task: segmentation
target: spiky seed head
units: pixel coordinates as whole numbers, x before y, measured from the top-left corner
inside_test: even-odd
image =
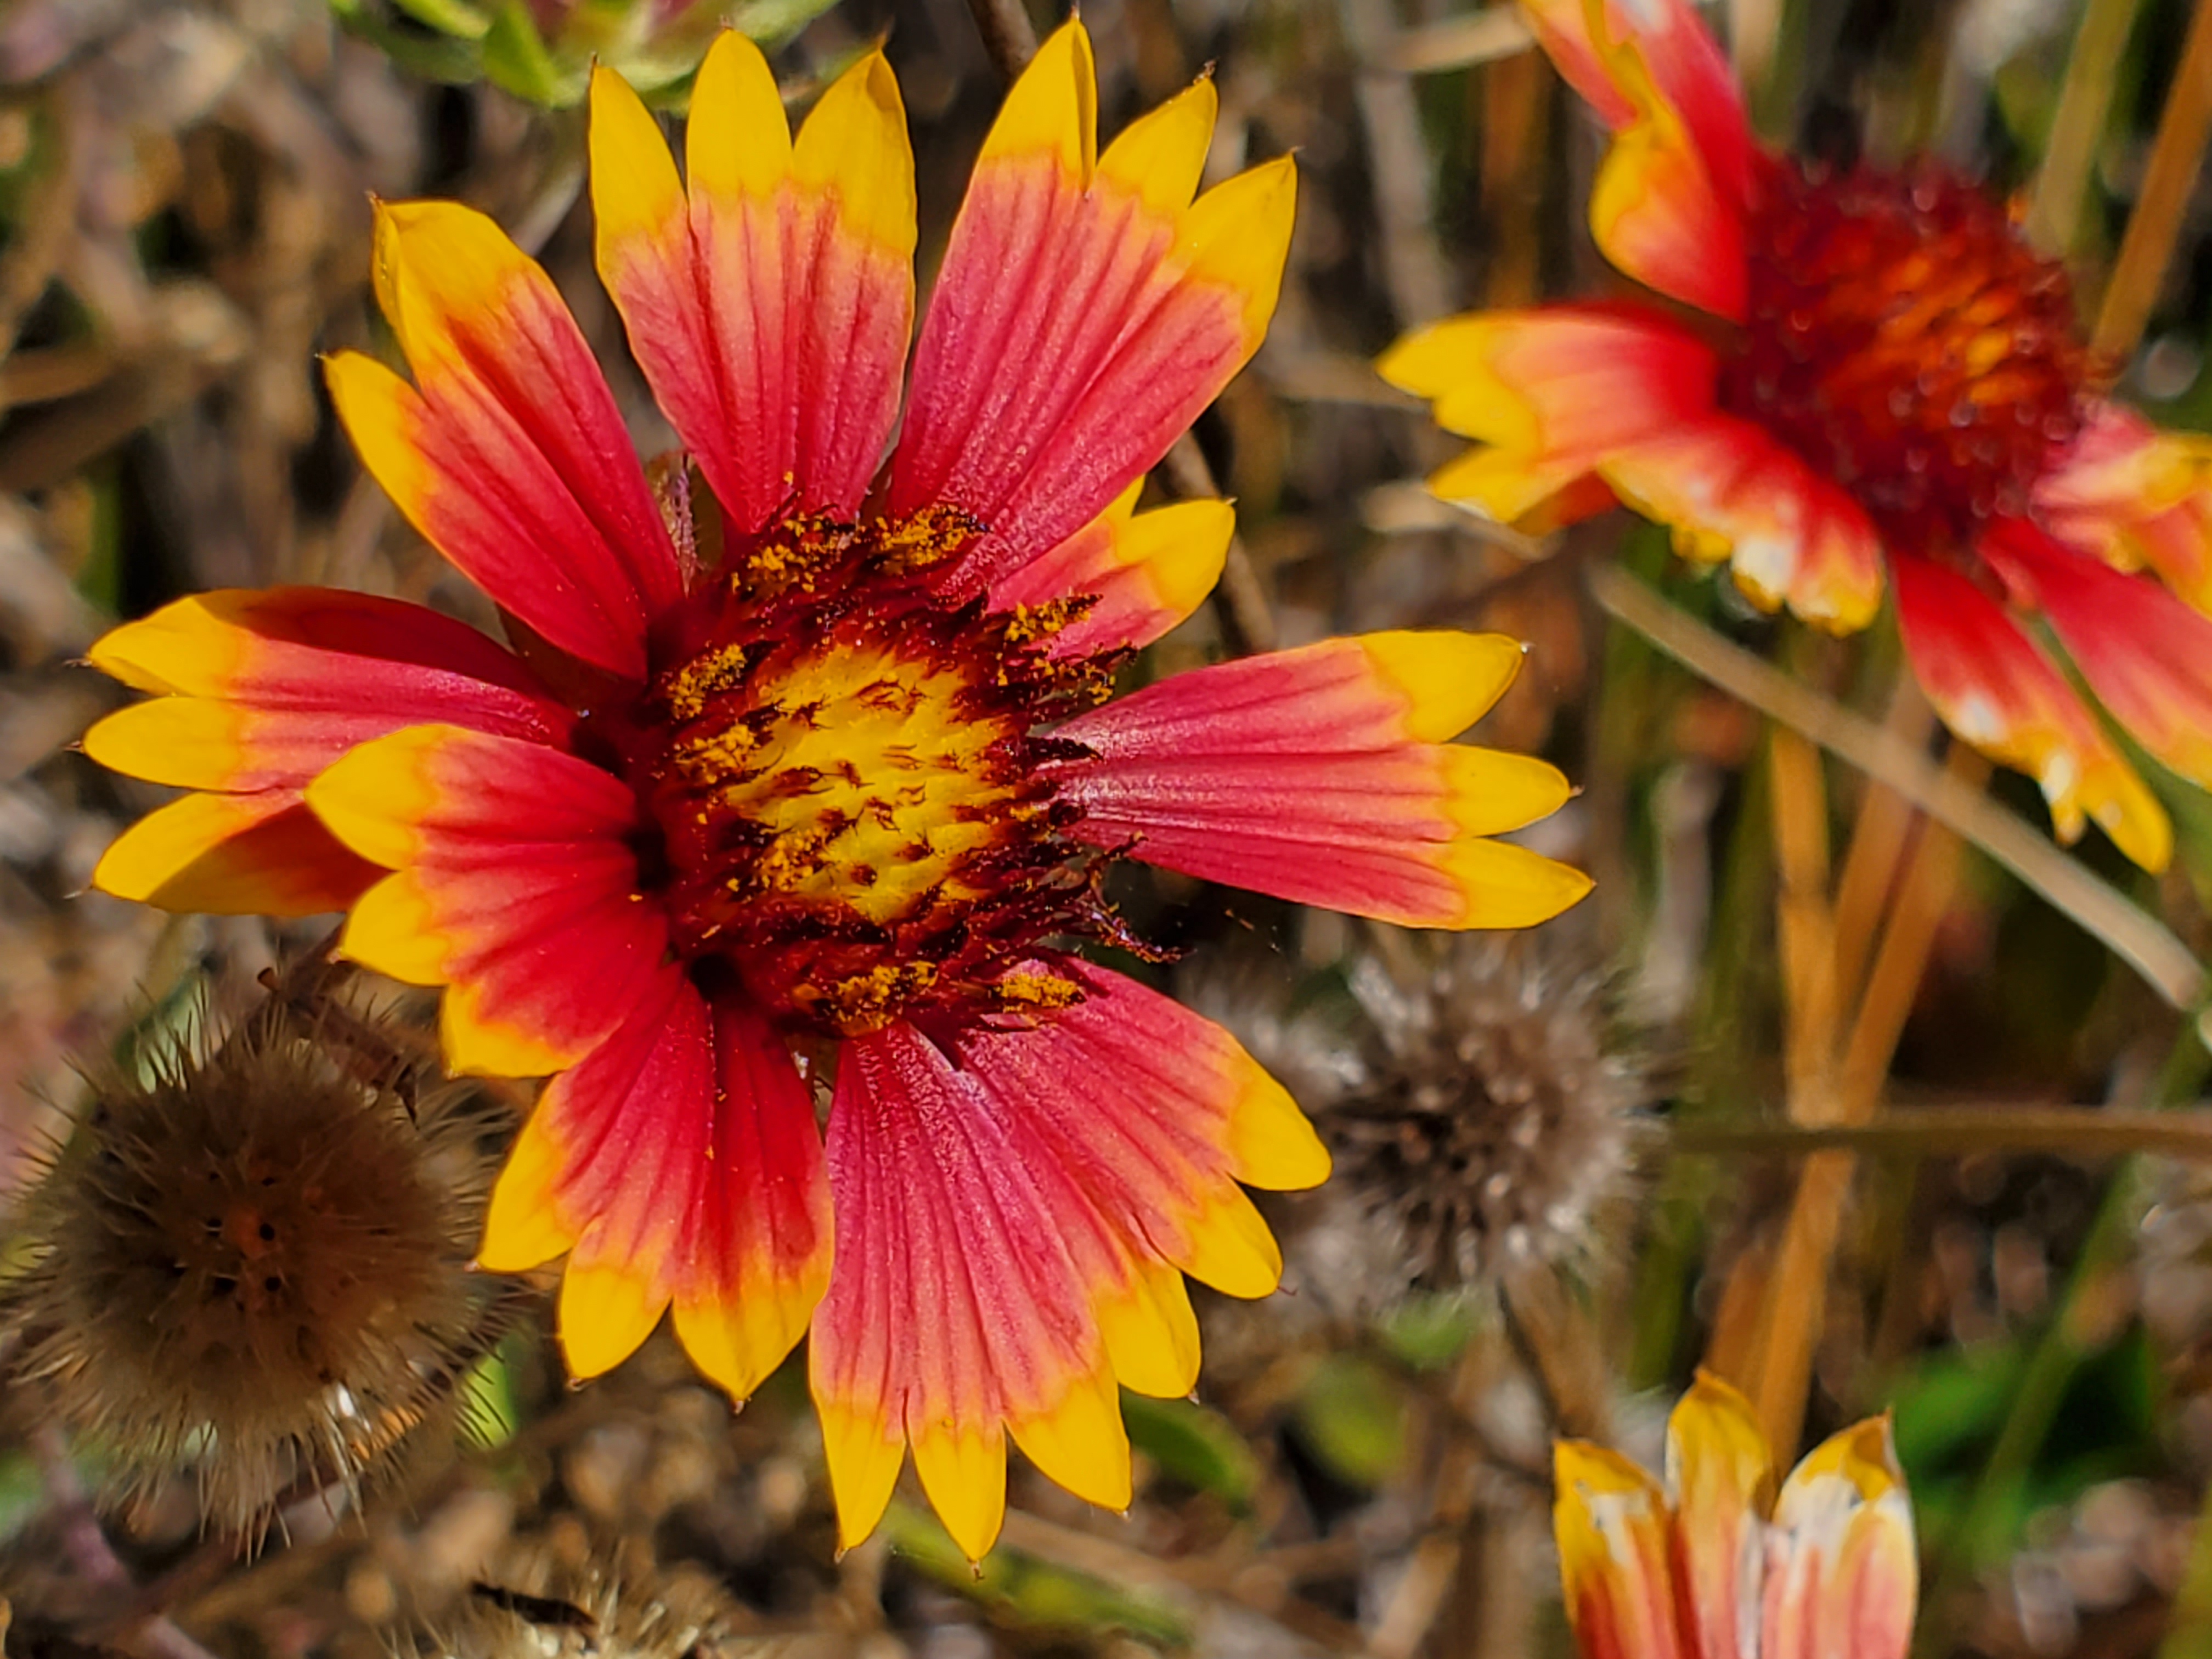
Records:
[[[726,1639],[742,1627],[743,1616],[725,1594],[696,1570],[658,1571],[646,1560],[592,1561],[575,1566],[560,1564],[549,1551],[539,1551],[497,1578],[475,1583],[466,1611],[425,1644],[441,1659],[677,1659],[724,1651]]]
[[[24,1206],[22,1268],[0,1284],[0,1318],[16,1337],[8,1381],[108,1461],[118,1497],[146,1494],[181,1476],[198,1480],[205,1525],[254,1535],[283,1502],[390,1468],[399,1451],[452,1431],[465,1371],[496,1336],[493,1282],[469,1267],[491,1168],[471,1097],[450,1087],[422,1094],[374,1042],[374,1020],[286,989],[216,1044],[203,1021],[154,1042],[135,1066],[94,1068],[82,1109]]]
[[[1389,967],[1376,954],[1358,957],[1345,969],[1350,999],[1255,997],[1248,966],[1242,992],[1199,989],[1200,1005],[1230,1025],[1301,1100],[1335,1153],[1336,1174],[1288,1248],[1323,1280],[1362,1279],[1360,1304],[1386,1304],[1413,1290],[1445,1290],[1492,1281],[1510,1267],[1575,1263],[1593,1253],[1601,1210],[1626,1188],[1640,1109],[1648,1101],[1647,1071],[1613,1013],[1604,975],[1556,960],[1559,950],[1539,936],[1412,941]]]

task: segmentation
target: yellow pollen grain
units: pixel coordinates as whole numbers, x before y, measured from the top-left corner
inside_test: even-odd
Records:
[[[741,684],[747,657],[742,645],[728,644],[694,658],[667,678],[661,689],[662,698],[673,716],[681,722],[698,718],[714,696]]]
[[[825,1019],[848,1035],[856,1035],[886,1024],[904,1004],[929,989],[939,977],[935,963],[920,961],[907,963],[879,965],[861,974],[837,980],[828,985],[803,984],[793,990],[792,1001],[805,1012]]]
[[[874,528],[874,539],[887,574],[905,574],[927,569],[964,551],[972,542],[978,528],[972,518],[954,507],[940,505],[926,508],[900,520],[880,520]]]
[[[1075,982],[1055,975],[1030,973],[1010,973],[995,981],[994,988],[1006,1005],[1039,1012],[1049,1012],[1065,1008],[1080,999],[1080,988]]]

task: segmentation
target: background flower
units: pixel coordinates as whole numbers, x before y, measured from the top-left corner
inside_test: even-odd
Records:
[[[2212,625],[2182,601],[2203,602],[2212,497],[2199,440],[2166,436],[2102,394],[2103,374],[2077,336],[2063,268],[2031,250],[2008,210],[1976,185],[1935,161],[1838,168],[1760,147],[1727,63],[1685,0],[1637,6],[1529,0],[1525,10],[1553,62],[1615,132],[1589,198],[1590,230],[1608,258],[1650,295],[1463,317],[1417,331],[1382,360],[1386,378],[1432,401],[1439,424],[1486,445],[1431,477],[1439,495],[1504,523],[1542,529],[1622,501],[1672,526],[1676,549],[1696,560],[1725,561],[1750,599],[1839,632],[1864,627],[1889,582],[1913,672],[1954,732],[2042,785],[2059,837],[2070,842],[2093,818],[2139,865],[2162,870],[2172,848],[2167,817],[2039,641],[2039,620],[2130,737],[2186,779],[2212,785],[2212,756],[2199,735],[2212,711]],[[2121,574],[2147,568],[2171,586]]]
[[[1886,1420],[1872,1419],[1840,1432],[1805,1456],[1777,1491],[1771,1459],[1747,1401],[1726,1382],[1703,1372],[1668,1419],[1664,1486],[1620,1454],[1582,1441],[1560,1441],[1555,1449],[1555,1528],[1568,1613],[1584,1659],[1652,1659],[1689,1653],[1739,1659],[1901,1659],[1912,1637],[1918,1583],[1911,1509]]]

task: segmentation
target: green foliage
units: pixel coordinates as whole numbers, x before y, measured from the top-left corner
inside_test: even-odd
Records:
[[[883,1528],[893,1550],[916,1569],[945,1587],[980,1604],[999,1622],[1040,1635],[1091,1636],[1116,1631],[1162,1647],[1188,1647],[1192,1636],[1187,1620],[1164,1601],[1027,1553],[1003,1542],[979,1566],[969,1563],[933,1517],[903,1502],[894,1501],[886,1515]]]
[[[1261,1468],[1249,1444],[1236,1426],[1218,1413],[1189,1401],[1152,1399],[1125,1393],[1122,1399],[1124,1420],[1133,1449],[1146,1455],[1166,1474],[1186,1486],[1218,1498],[1233,1514],[1248,1514],[1259,1485]]]
[[[1296,1421],[1305,1444],[1333,1476],[1352,1486],[1372,1489],[1383,1484],[1402,1467],[1408,1445],[1407,1404],[1401,1382],[1372,1360],[1355,1353],[1340,1353],[1323,1360],[1309,1377],[1297,1403]]]
[[[828,9],[829,0],[750,0],[730,8],[702,1],[672,9],[652,0],[569,0],[552,9],[558,21],[549,30],[526,0],[330,0],[332,12],[349,31],[380,47],[404,73],[453,85],[487,82],[517,97],[549,108],[570,108],[583,100],[594,62],[613,68],[650,100],[679,111],[688,100],[690,81],[715,37],[726,24],[770,49],[791,38]]]

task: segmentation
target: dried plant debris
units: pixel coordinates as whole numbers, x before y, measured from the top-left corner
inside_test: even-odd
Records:
[[[465,1091],[450,1085],[418,1092],[374,1018],[286,989],[274,994],[219,1043],[192,1030],[152,1038],[132,1067],[103,1066],[90,1075],[84,1106],[24,1206],[22,1269],[0,1285],[0,1308],[17,1341],[9,1360],[16,1402],[64,1426],[111,1473],[113,1497],[151,1497],[178,1478],[196,1481],[205,1526],[256,1535],[287,1501],[355,1487],[419,1446],[451,1443],[465,1406],[464,1376],[498,1334],[497,1283],[470,1268],[489,1172],[483,1121]]]
[[[623,1570],[599,1561],[573,1569],[540,1561],[496,1579],[473,1583],[466,1610],[417,1648],[446,1659],[563,1659],[567,1656],[595,1656],[599,1659],[684,1659],[723,1653],[744,1616],[708,1578],[694,1570],[664,1573]]]
[[[1615,1012],[1604,975],[1565,962],[1540,935],[1527,940],[1465,937],[1382,956],[1363,953],[1344,968],[1344,995],[1291,994],[1281,966],[1248,963],[1204,980],[1194,991],[1199,1006],[1235,1030],[1311,1113],[1337,1161],[1331,1187],[1302,1205],[1307,1218],[1293,1250],[1327,1296],[1370,1311],[1418,1291],[1448,1291],[1491,1282],[1514,1267],[1586,1264],[1599,1244],[1603,1210],[1626,1190],[1639,1115],[1649,1101],[1646,1066]]]

